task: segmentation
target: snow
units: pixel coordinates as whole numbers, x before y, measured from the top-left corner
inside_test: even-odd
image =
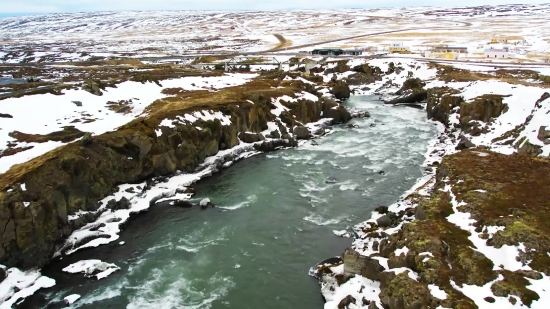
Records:
[[[67,305],[70,305],[77,301],[77,300],[81,298],[81,295],[77,294],[71,294],[73,295],[66,296],[64,299]]]
[[[438,286],[431,284],[427,286],[428,287],[430,291],[431,295],[442,300],[445,300],[447,297],[447,293],[443,290],[438,287]]]
[[[100,260],[92,259],[90,260],[83,260],[72,264],[62,269],[62,271],[70,273],[83,273],[87,277],[95,277],[99,280],[107,277],[117,271],[121,269],[114,264],[103,262]]]
[[[522,303],[520,299],[513,295],[510,296],[517,299],[516,305],[513,305],[509,302],[507,297],[499,297],[494,295],[490,288],[496,281],[501,281],[505,278],[500,274],[498,278],[482,286],[470,285],[465,284],[461,287],[456,284],[452,279],[450,282],[452,287],[457,290],[461,292],[468,297],[473,300],[478,307],[483,308],[492,309],[521,308],[525,308]],[[493,303],[489,303],[483,299],[487,297],[493,297],[496,301]],[[532,304],[531,309],[545,308],[547,307],[537,307]]]
[[[338,286],[336,281],[333,277],[327,278],[327,282],[322,284],[321,291],[326,301],[323,309],[338,309],[338,305],[342,299],[350,295],[355,298],[357,304],[361,304],[363,298],[376,302],[379,308],[382,308],[378,295],[380,292],[380,283],[360,276],[356,276],[349,279],[347,282],[340,286]],[[334,291],[330,290],[332,286],[333,290],[336,287]]]
[[[444,191],[449,193],[453,207],[454,213],[448,216],[447,220],[452,223],[471,234],[468,238],[474,245],[476,250],[482,253],[494,263],[494,270],[503,269],[512,271],[521,270],[532,270],[529,266],[524,265],[519,261],[517,259],[519,252],[524,248],[523,244],[516,246],[504,245],[500,248],[496,248],[488,245],[486,240],[480,237],[480,233],[475,232],[476,228],[472,225],[477,221],[472,219],[470,213],[459,212],[458,207],[466,204],[463,202],[457,202],[456,198],[451,189],[451,185],[447,184],[444,189]],[[499,228],[493,228],[492,232],[496,232]]]
[[[17,142],[7,133],[18,131],[29,134],[45,134],[62,130],[66,126],[73,126],[80,131],[87,132],[97,135],[113,130],[142,115],[146,107],[156,100],[168,96],[161,93],[163,89],[180,87],[185,90],[203,90],[207,87],[215,90],[243,84],[254,78],[258,74],[225,74],[221,76],[211,77],[192,76],[160,81],[162,88],[154,83],[142,83],[129,81],[118,84],[116,88],[107,88],[101,96],[97,96],[83,90],[65,90],[63,95],[44,94],[30,95],[19,98],[10,98],[2,100],[2,112],[10,114],[14,118],[0,118],[2,129],[0,133],[0,147],[4,147],[9,142]],[[11,166],[25,162],[63,145],[61,142],[49,141],[45,143],[18,143],[17,148],[32,146],[33,148],[13,155],[0,158],[0,173],[7,171]],[[230,118],[220,112],[206,111],[202,113],[196,112],[192,115],[185,115],[185,119],[191,122],[201,119],[206,121],[215,119],[219,119],[224,126],[230,124]],[[117,113],[107,108],[107,101],[117,102],[125,99],[131,109],[123,113]],[[163,120],[159,126],[173,127],[169,120]],[[72,101],[81,101],[83,106],[76,106]],[[87,118],[96,121],[84,123]],[[161,136],[161,130],[156,130],[157,136]]]
[[[409,250],[405,245],[403,248],[395,250],[395,255],[398,256],[403,255],[401,254],[408,255],[406,254],[410,251]]]
[[[411,270],[411,269],[404,267],[400,267],[402,268],[394,268],[386,270],[386,272],[393,272],[397,275],[401,274],[406,272],[409,278],[414,279],[412,280],[418,281],[418,274]]]
[[[11,268],[6,270],[7,278],[0,283],[0,309],[9,309],[21,300],[33,294],[40,289],[53,287],[56,282],[52,279],[45,276],[42,276],[40,272],[35,270],[31,270],[23,272],[16,268]],[[0,265],[0,267],[5,268],[5,267]]]

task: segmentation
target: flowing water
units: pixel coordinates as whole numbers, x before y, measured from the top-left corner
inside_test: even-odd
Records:
[[[198,200],[208,196],[218,207],[205,210],[176,208],[167,204],[153,206],[148,213],[137,215],[126,227],[121,236],[126,245],[113,244],[78,253],[44,269],[44,274],[57,280],[57,286],[46,296],[59,299],[74,292],[83,296],[74,304],[74,308],[289,308],[322,308],[324,304],[317,281],[307,275],[310,267],[327,258],[341,254],[351,241],[334,235],[332,230],[342,230],[369,218],[371,210],[380,205],[389,205],[414,184],[422,171],[421,167],[429,140],[436,136],[437,128],[426,120],[425,111],[404,107],[385,106],[371,97],[352,97],[346,105],[371,111],[371,119],[356,119],[351,122],[360,128],[350,128],[346,125],[334,127],[334,133],[316,141],[318,145],[307,144],[301,147],[257,156],[240,162],[219,174],[201,181],[196,186]],[[61,274],[59,269],[79,259],[100,259],[120,266],[121,270],[102,280],[83,279],[81,275]],[[41,302],[35,297],[27,306],[38,307]]]

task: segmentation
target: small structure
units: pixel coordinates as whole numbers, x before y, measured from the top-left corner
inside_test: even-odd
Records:
[[[484,52],[484,57],[487,58],[492,59],[497,58],[509,58],[509,49],[508,47],[504,47],[502,48],[493,48],[485,49]]]
[[[343,49],[327,48],[323,48],[325,49],[315,49],[312,51],[312,55],[318,55],[331,56],[329,55],[336,56],[343,55],[344,51]]]
[[[468,53],[467,47],[447,46],[438,46],[433,48],[432,52],[437,53],[456,53],[460,54],[464,53],[464,54]]]
[[[348,50],[344,50],[344,54],[347,55],[362,55],[363,51],[359,49],[350,49]]]
[[[508,43],[508,40],[504,38],[493,37],[490,42],[489,44],[493,44],[506,43],[504,44]]]
[[[388,49],[388,52],[392,53],[397,52],[410,52],[410,48],[406,46],[404,46],[402,42],[395,42],[397,43],[392,43]]]
[[[460,55],[459,53],[449,52],[439,52],[427,51],[424,56],[428,58],[442,59],[451,60],[455,60],[459,59]]]

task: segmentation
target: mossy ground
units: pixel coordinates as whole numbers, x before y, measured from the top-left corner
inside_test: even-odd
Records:
[[[490,80],[497,80],[514,84],[519,84],[529,86],[535,86],[545,88],[550,88],[550,77],[548,76],[542,75],[535,71],[530,70],[508,69],[500,69],[495,71],[483,72],[474,72],[469,70],[456,68],[452,66],[434,63],[430,63],[428,67],[437,69],[437,78],[446,82],[464,82]]]
[[[422,199],[416,208],[422,212],[424,219],[405,224],[400,232],[391,236],[389,241],[399,247],[405,245],[410,249],[409,253],[413,258],[422,252],[432,252],[434,257],[425,262],[419,257],[409,266],[419,273],[422,281],[428,284],[436,284],[447,292],[448,298],[442,302],[444,307],[457,308],[478,308],[471,300],[451,286],[451,280],[460,286],[464,284],[480,286],[495,280],[500,274],[505,279],[492,285],[492,289],[496,296],[508,297],[514,295],[520,298],[522,303],[527,306],[540,297],[534,292],[525,287],[531,284],[525,277],[541,276],[535,272],[493,270],[493,262],[476,250],[469,238],[470,233],[449,222],[447,218],[453,211],[449,192],[442,190],[446,184],[452,184],[452,192],[459,202],[463,201],[467,205],[459,207],[459,211],[470,213],[472,218],[476,220],[476,231],[483,234],[484,226],[505,226],[504,230],[492,236],[486,234],[488,244],[498,248],[504,245],[518,245],[522,242],[526,248],[524,253],[520,253],[519,260],[533,269],[548,274],[550,270],[550,259],[547,254],[550,250],[550,190],[550,164],[550,160],[520,155],[504,155],[481,150],[467,150],[445,157],[438,172],[438,180],[429,199]],[[510,302],[517,301],[510,297]]]

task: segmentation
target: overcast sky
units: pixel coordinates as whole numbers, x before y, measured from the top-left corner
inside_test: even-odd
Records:
[[[0,15],[4,16],[39,13],[75,12],[92,11],[148,10],[266,10],[340,8],[362,8],[385,7],[424,6],[460,6],[490,4],[527,3],[541,3],[550,2],[550,0],[451,0],[374,0],[367,1],[363,0],[283,0],[208,0],[204,1],[198,0],[0,0]]]

